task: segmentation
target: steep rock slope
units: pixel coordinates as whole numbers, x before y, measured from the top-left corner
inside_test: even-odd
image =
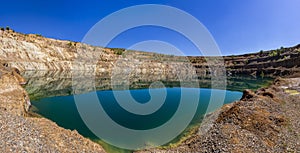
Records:
[[[75,42],[57,40],[45,38],[38,35],[30,34],[26,35],[7,30],[3,31],[0,30],[0,62],[8,67],[14,67],[21,71],[30,70],[38,70],[63,71],[77,70],[92,71],[97,73],[97,75],[104,75],[111,74],[116,76],[120,74],[122,75],[137,74],[142,76],[157,75],[162,76],[162,79],[167,78],[175,78],[174,75],[179,74],[183,74],[182,77],[188,76],[193,68],[187,61],[189,60],[184,57],[167,56],[158,54],[133,51],[129,51],[123,54],[124,50],[122,49],[113,49],[97,47]]]
[[[60,127],[56,124],[49,120],[44,118],[28,117],[27,111],[30,105],[30,102],[26,92],[20,85],[23,80],[18,74],[14,72],[0,66],[0,114],[0,152],[105,152],[101,146],[87,139],[82,136],[76,131],[67,130]]]
[[[300,45],[289,48],[281,48],[276,50],[264,51],[257,53],[234,56],[216,57],[202,57],[198,56],[188,57],[184,57],[151,53],[135,51],[125,51],[122,49],[113,49],[96,47],[76,42],[57,40],[41,37],[43,36],[32,34],[22,34],[7,30],[4,31],[0,30],[0,60],[2,64],[19,69],[20,71],[29,70],[75,70],[96,71],[97,75],[113,74],[115,72],[119,72],[124,74],[124,69],[130,70],[132,74],[136,74],[148,76],[155,74],[165,76],[163,78],[174,77],[174,73],[188,75],[191,70],[196,72],[198,76],[217,75],[221,73],[226,69],[228,75],[239,75],[243,74],[257,76],[268,76],[289,75],[295,73],[300,72]],[[221,62],[216,62],[219,58]]]

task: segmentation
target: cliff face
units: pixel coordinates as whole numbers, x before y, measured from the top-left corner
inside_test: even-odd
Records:
[[[0,59],[9,66],[14,67],[22,71],[27,70],[81,70],[90,71],[94,70],[94,65],[98,65],[96,69],[99,75],[107,73],[111,74],[112,71],[121,72],[125,68],[134,70],[133,74],[137,74],[146,75],[150,73],[159,75],[163,75],[162,78],[166,78],[172,71],[178,67],[181,69],[185,67],[187,59],[183,57],[166,56],[157,54],[140,52],[127,52],[121,56],[125,58],[119,59],[119,55],[124,51],[120,49],[110,49],[91,46],[79,43],[49,39],[40,36],[29,34],[31,35],[26,35],[5,31],[0,31],[1,36],[0,39]],[[116,69],[114,69],[114,65],[117,65]],[[167,62],[173,63],[171,65]]]
[[[244,55],[233,57],[225,57],[225,60],[228,64],[227,68],[230,73],[235,74],[244,74],[265,75],[282,76],[300,72],[300,45],[297,45],[297,46],[289,48],[282,48],[275,50],[267,51],[265,52],[261,51],[260,53]]]
[[[8,66],[15,67],[21,71],[26,70],[68,70],[72,69],[83,70],[89,70],[91,65],[87,62],[81,63],[77,66],[72,64],[72,61],[79,56],[78,55],[77,51],[80,48],[87,47],[87,50],[94,50],[94,48],[83,44],[65,41],[55,40],[51,39],[47,39],[40,36],[31,34],[27,35],[11,32],[13,31],[0,31],[0,58],[3,62],[8,64]],[[112,55],[108,49],[96,48],[95,47],[95,51],[82,54],[80,58],[87,58],[92,59],[96,57],[101,53],[103,60],[105,60],[108,67],[110,62],[116,58]]]
[[[62,71],[74,70],[95,71],[98,76],[110,74],[117,76],[120,74],[130,74],[134,75],[138,74],[142,77],[150,74],[159,76],[163,79],[174,78],[176,74],[180,75],[182,77],[187,78],[192,72],[193,67],[190,66],[185,57],[179,57],[167,56],[150,53],[128,51],[122,55],[123,50],[119,49],[111,49],[98,47],[94,47],[84,44],[73,42],[56,40],[44,38],[40,36],[31,34],[27,35],[17,33],[10,31],[0,31],[0,60],[2,64],[8,67],[14,67],[21,71],[30,70],[39,70]]]
[[[274,50],[266,51],[261,51],[258,53],[249,54],[234,56],[223,56],[225,66],[226,67],[227,75],[242,75],[265,76],[282,76],[289,75],[300,72],[300,45],[289,48],[282,48]],[[202,69],[204,64],[205,58],[201,57],[189,57],[190,60],[196,68]]]
[[[29,97],[27,93],[19,84],[23,82],[24,82],[24,80],[18,73],[13,70],[4,69],[1,65],[0,68],[0,90],[1,88],[0,95],[0,101],[1,99],[0,108],[5,108],[5,110],[15,114],[19,116],[24,116],[28,110],[31,104],[30,103]]]
[[[0,136],[0,152],[71,152],[105,152],[101,146],[82,136],[76,131],[67,130],[60,127],[56,124],[49,120],[44,118],[29,117],[28,110],[30,103],[29,98],[25,90],[24,90],[20,84],[25,80],[14,70],[10,70],[0,65]]]
[[[50,39],[38,35],[30,34],[25,35],[8,30],[0,31],[0,62],[4,65],[10,67],[14,67],[21,71],[30,70],[44,70],[57,71],[76,70],[95,71],[97,75],[118,74],[129,74],[142,76],[157,75],[163,79],[174,78],[174,75],[188,76],[192,72],[196,72],[198,76],[218,75],[220,72],[224,72],[221,63],[215,63],[216,57],[183,57],[134,51],[126,51],[119,49],[112,49],[90,46],[85,44],[74,42]],[[229,56],[223,57],[226,70],[228,75],[238,75],[242,74],[258,76],[275,75],[286,75],[300,71],[300,45],[290,48],[284,48],[252,54],[241,55],[237,56]]]

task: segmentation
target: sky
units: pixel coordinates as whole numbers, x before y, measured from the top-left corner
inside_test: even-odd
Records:
[[[171,6],[182,10],[197,18],[209,31],[218,45],[222,55],[228,55],[241,54],[279,48],[282,46],[289,47],[296,45],[300,43],[300,0],[247,0],[243,1],[239,0],[191,0],[187,1],[179,0],[94,0],[87,1],[55,0],[48,1],[34,0],[7,0],[0,3],[0,27],[4,27],[8,26],[18,32],[25,33],[35,33],[51,38],[81,42],[88,31],[100,20],[114,12],[127,7],[144,4],[159,4]],[[131,46],[143,46],[138,44],[145,41],[154,40],[164,41],[178,48],[186,55],[202,55],[189,40],[176,32],[166,28],[151,26],[144,26],[131,29],[123,32],[110,43],[107,47],[124,48],[128,48]],[[152,50],[164,49],[161,43],[152,48]],[[124,18],[125,23],[128,18]]]

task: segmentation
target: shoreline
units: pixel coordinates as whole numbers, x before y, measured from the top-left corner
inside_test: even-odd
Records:
[[[243,97],[240,101],[225,105],[220,109],[207,115],[217,120],[213,123],[205,119],[202,125],[196,130],[179,142],[173,145],[137,152],[151,152],[190,151],[194,152],[195,151],[200,152],[206,149],[210,149],[215,150],[223,151],[231,147],[222,147],[220,150],[217,148],[223,145],[212,145],[213,149],[207,146],[202,147],[198,146],[200,142],[202,143],[207,142],[203,140],[203,138],[212,137],[212,140],[208,142],[211,143],[221,141],[222,139],[215,139],[210,132],[216,130],[220,130],[221,127],[228,123],[228,119],[234,120],[236,116],[230,117],[232,114],[244,116],[245,114],[235,112],[231,110],[237,109],[247,103],[252,102],[254,107],[260,108],[260,105],[254,106],[256,105],[255,101],[262,101],[263,104],[267,100],[275,104],[283,105],[282,100],[280,96],[287,98],[287,99],[292,96],[300,96],[299,92],[300,78],[287,78],[275,79],[273,84],[267,87],[259,89],[255,92],[248,90],[244,91]],[[6,90],[7,92],[22,93],[15,95],[16,100],[12,99],[13,104],[3,105],[3,97],[7,95],[5,91],[0,92],[0,98],[2,102],[0,106],[2,116],[12,116],[18,120],[24,120],[29,121],[31,125],[37,125],[41,128],[35,129],[35,130],[47,133],[44,137],[46,137],[51,133],[57,135],[57,133],[64,133],[68,139],[80,138],[79,142],[85,144],[81,147],[76,141],[76,147],[80,149],[76,151],[81,151],[82,147],[88,149],[92,149],[86,146],[87,143],[97,152],[105,152],[103,148],[99,144],[81,136],[77,131],[73,131],[62,128],[53,122],[43,117],[42,118],[30,117],[28,109],[24,108],[29,108],[28,97],[26,92],[20,84],[20,82],[23,82],[22,77],[12,70],[12,72],[7,71],[0,77],[0,81],[2,81],[2,89],[5,84],[11,88],[10,90]],[[279,126],[285,125],[287,120],[279,115],[274,119],[281,122]],[[48,145],[50,146],[47,151],[57,149],[63,149],[57,145]],[[233,126],[242,124],[238,122],[230,121],[228,126]],[[54,142],[61,143],[71,143],[71,142],[59,139]],[[200,131],[204,127],[212,127],[207,132]],[[259,151],[270,151],[270,147],[268,150],[265,146],[259,149],[267,149]],[[276,142],[263,142],[272,144],[273,148]],[[254,108],[250,106],[244,107],[250,110]],[[48,142],[47,141],[42,144],[47,146]],[[251,118],[251,115],[244,118],[244,119]],[[5,146],[1,147],[6,149],[10,147]],[[27,127],[27,122],[23,126]],[[32,152],[35,148],[30,148]],[[189,148],[194,145],[195,148]],[[283,104],[290,103],[288,101]],[[262,112],[266,112],[262,108]],[[238,131],[242,129],[234,129]],[[257,132],[257,128],[253,130]],[[45,129],[51,129],[49,131]],[[3,134],[3,130],[0,133]],[[283,112],[278,112],[282,114]],[[243,148],[247,150],[248,148]],[[229,149],[228,151],[233,151]],[[246,151],[242,149],[241,151]],[[234,123],[233,125],[229,124]]]
[[[12,70],[13,71],[5,70],[0,68],[1,73],[0,80],[0,90],[1,88],[0,97],[1,102],[0,105],[0,137],[1,135],[0,144],[0,151],[3,152],[69,152],[105,152],[103,148],[98,144],[86,138],[81,135],[75,130],[71,131],[63,128],[59,126],[55,123],[45,118],[29,117],[31,116],[28,111],[30,105],[28,96],[26,92],[20,84],[22,81],[22,77]]]
[[[177,151],[184,152],[189,151],[193,152],[195,151],[200,152],[205,150],[208,151],[217,151],[215,150],[224,151],[231,151],[243,148],[235,148],[231,150],[230,147],[226,147],[217,145],[214,143],[224,140],[215,138],[220,132],[220,128],[226,124],[233,127],[226,129],[234,129],[237,131],[241,130],[233,126],[237,125],[241,127],[239,121],[233,121],[236,116],[230,116],[233,114],[244,117],[247,120],[251,115],[246,117],[239,113],[235,112],[233,108],[240,109],[239,107],[249,102],[253,102],[252,106],[256,105],[255,101],[262,101],[263,104],[267,100],[273,103],[278,103],[282,106],[282,100],[280,96],[284,97],[288,99],[292,96],[300,96],[299,91],[300,79],[296,74],[295,78],[275,79],[273,84],[265,88],[258,89],[255,93],[249,90],[244,91],[243,97],[240,101],[225,105],[220,109],[208,115],[206,115],[217,119],[214,123],[204,120],[203,125],[195,132],[191,132],[192,136],[188,136],[183,140],[182,140],[171,147],[160,147],[143,151],[137,151],[140,152],[164,152]],[[0,98],[2,102],[0,106],[2,117],[9,116],[17,120],[21,121],[25,120],[24,126],[27,126],[27,121],[32,125],[39,127],[33,131],[45,133],[36,138],[32,137],[30,138],[37,139],[46,137],[50,134],[57,144],[65,143],[65,145],[71,145],[73,143],[59,138],[59,133],[66,135],[66,139],[78,139],[75,144],[79,152],[84,150],[86,151],[92,148],[92,152],[105,152],[101,145],[81,136],[77,131],[73,131],[62,128],[53,122],[45,118],[30,117],[28,110],[30,103],[27,102],[29,98],[26,92],[20,84],[20,83],[24,81],[18,73],[13,70],[11,72],[7,71],[2,72],[0,79],[2,82],[1,90],[4,86],[8,86],[12,89],[0,92]],[[43,144],[47,149],[42,151],[44,151],[67,149],[58,145],[49,144],[48,140],[43,140]],[[9,104],[3,104],[3,97],[8,93],[12,92],[16,94]],[[287,120],[279,115],[274,120],[282,122],[280,126],[286,124]],[[274,142],[265,141],[261,140],[263,143],[274,145],[279,145]],[[201,146],[200,142],[203,143],[214,144],[216,145],[205,146]],[[260,147],[261,151],[271,151],[265,147],[267,146]],[[254,109],[249,106],[245,106],[244,111]],[[26,148],[30,151],[37,151],[39,148]],[[4,146],[4,151],[11,151],[7,148],[15,148]],[[213,127],[209,129],[203,132],[203,127]],[[229,131],[225,131],[230,133],[224,136],[233,135]],[[20,141],[14,143],[20,143],[27,145],[20,140]],[[217,129],[217,134],[213,135],[212,131],[216,132]],[[209,142],[207,138],[212,138]],[[251,130],[258,131],[255,128]],[[30,144],[35,142],[26,142]],[[222,142],[222,144],[231,144]],[[243,149],[239,151],[248,151]],[[66,150],[62,150],[61,152],[66,152]],[[266,111],[262,109],[262,113]],[[48,131],[44,129],[52,129]],[[250,150],[254,152],[258,150]],[[255,107],[260,107],[260,104]],[[231,121],[227,122],[229,118]],[[278,129],[277,125],[274,126]],[[9,121],[9,118],[5,119]],[[4,134],[4,131],[0,132]],[[191,148],[192,145],[195,148]],[[53,144],[53,139],[51,139]],[[23,147],[19,149],[24,149]],[[275,112],[280,113],[284,112]]]
[[[218,110],[208,115],[196,133],[185,140],[179,145],[174,147],[149,149],[137,152],[141,153],[164,152],[296,152],[300,150],[300,130],[299,132],[300,124],[299,114],[300,106],[300,79],[299,75],[296,75],[292,78],[278,78],[274,80],[273,84],[267,87],[258,89],[254,92],[250,90],[245,90],[243,96],[240,101],[225,105]]]

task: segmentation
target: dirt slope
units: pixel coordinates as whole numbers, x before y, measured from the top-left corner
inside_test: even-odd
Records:
[[[141,151],[139,152],[234,152],[238,153],[247,152],[300,152],[300,111],[299,113],[300,107],[300,78],[289,78],[287,79],[276,79],[273,85],[267,88],[260,89],[255,92],[248,90],[245,91],[243,97],[240,101],[227,105],[223,106],[220,110],[213,113],[208,118],[216,117],[216,120],[212,123],[204,121],[204,124],[199,129],[199,131],[175,148],[161,149],[153,149]]]

